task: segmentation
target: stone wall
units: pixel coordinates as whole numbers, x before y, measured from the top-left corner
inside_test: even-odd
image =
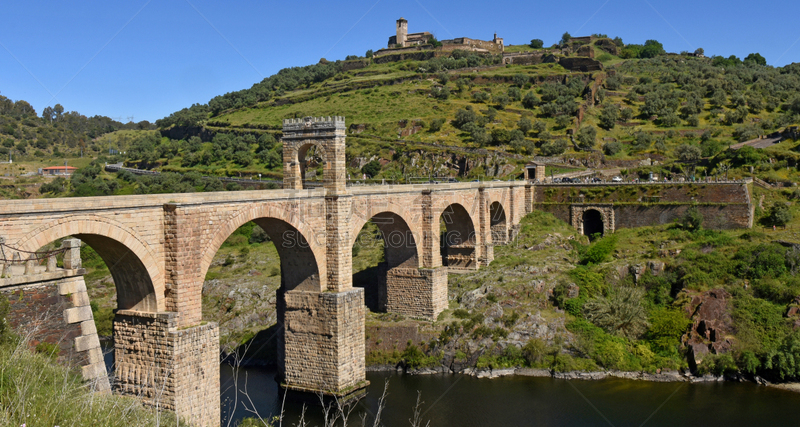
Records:
[[[582,71],[580,72],[598,71],[603,69],[602,65],[600,62],[588,57],[565,57],[559,59],[559,64],[566,69],[572,71]]]
[[[613,205],[614,229],[668,224],[673,222],[684,214],[693,204],[640,204]],[[704,219],[703,227],[714,229],[750,228],[752,224],[753,213],[752,206],[744,204],[733,204],[711,205],[697,204],[696,206]],[[571,204],[535,204],[534,209],[550,213],[565,222],[572,223]]]
[[[96,390],[108,391],[110,387],[101,349],[94,322],[82,270],[66,270],[0,279],[0,292],[9,300],[10,310],[7,320],[11,326],[23,333],[30,333],[32,349],[42,342],[58,345],[58,362],[80,369],[84,380],[89,381]]]
[[[535,185],[534,209],[550,212],[563,221],[575,225],[574,212],[581,212],[595,204],[603,205],[605,210],[612,209],[614,229],[666,224],[673,222],[684,214],[691,206],[695,206],[704,217],[703,227],[718,229],[752,228],[754,214],[749,189],[746,183],[695,183],[691,184],[671,183],[659,184],[613,184],[609,185],[561,184]]]

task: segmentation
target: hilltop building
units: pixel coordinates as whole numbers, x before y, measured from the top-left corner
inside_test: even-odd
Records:
[[[398,47],[406,47],[427,44],[433,36],[430,32],[425,32],[408,34],[408,21],[402,17],[396,21],[396,35],[389,38],[388,46],[389,48]]]
[[[504,50],[504,42],[502,38],[498,38],[495,32],[493,39],[489,41],[468,38],[464,37],[447,40],[441,40],[442,45],[440,51],[450,51],[458,49],[486,53],[502,53]],[[408,21],[402,17],[396,21],[396,35],[389,37],[388,46],[389,49],[403,48],[426,45],[434,36],[429,32],[408,33]]]

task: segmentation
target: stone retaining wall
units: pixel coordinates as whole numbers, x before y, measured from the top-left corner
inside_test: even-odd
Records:
[[[109,382],[83,276],[83,269],[73,269],[0,279],[0,292],[8,299],[10,310],[7,319],[10,325],[22,333],[31,333],[30,345],[34,348],[42,342],[58,345],[58,362],[80,369],[83,378],[99,391],[106,391],[110,389]],[[24,279],[28,283],[18,283]]]

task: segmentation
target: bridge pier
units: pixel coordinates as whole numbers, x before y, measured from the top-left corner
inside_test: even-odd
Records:
[[[389,268],[388,264],[384,263],[379,266],[379,275],[381,280],[378,291],[379,303],[379,309],[391,313],[397,313],[412,317],[433,320],[448,307],[447,287],[448,281],[448,268],[442,266],[431,268],[407,268],[401,267]]]
[[[278,349],[279,385],[285,390],[342,397],[358,392],[368,385],[365,375],[365,349],[364,326],[365,318],[364,289],[354,288],[341,292],[277,291],[279,336]]]
[[[114,322],[116,393],[140,397],[146,404],[174,411],[178,417],[198,426],[218,426],[220,421],[219,376],[219,333],[218,324],[211,322],[187,328],[178,328],[179,314],[174,312],[149,313],[130,310],[117,310]]]

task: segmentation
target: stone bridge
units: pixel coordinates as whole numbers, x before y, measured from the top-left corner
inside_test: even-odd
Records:
[[[279,381],[284,389],[344,395],[365,387],[364,289],[352,287],[352,247],[362,226],[372,220],[384,234],[386,263],[380,293],[381,306],[387,311],[432,320],[447,307],[447,270],[476,269],[493,261],[493,247],[514,238],[520,219],[533,207],[533,190],[529,183],[507,182],[346,187],[344,117],[291,119],[284,122],[284,190],[0,201],[0,235],[8,246],[31,252],[68,235],[82,240],[102,257],[115,281],[118,308],[114,322],[116,375],[115,392],[141,396],[198,425],[218,425],[220,420],[218,326],[202,318],[201,301],[204,279],[217,250],[237,228],[252,220],[269,234],[280,256],[281,285],[278,291]],[[303,189],[304,154],[314,145],[324,160],[324,188]],[[85,295],[85,290],[61,284],[61,296]],[[103,370],[101,359],[87,358],[91,371]],[[73,321],[88,320],[86,303]],[[83,333],[92,339],[91,324]]]

